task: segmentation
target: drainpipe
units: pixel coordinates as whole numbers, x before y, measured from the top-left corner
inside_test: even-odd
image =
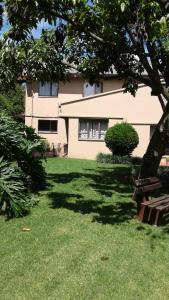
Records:
[[[31,87],[32,99],[32,103],[31,107],[32,105],[31,110],[31,125],[33,128],[33,102],[34,98],[33,89],[33,84],[31,79]]]

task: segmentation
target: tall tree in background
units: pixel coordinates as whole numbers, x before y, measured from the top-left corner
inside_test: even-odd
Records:
[[[13,89],[9,89],[6,93],[0,94],[0,109],[1,111],[5,111],[16,120],[21,121],[23,121],[24,116],[24,112],[25,108],[24,109],[25,99],[25,90],[24,86],[18,84],[17,83]]]
[[[25,51],[23,50],[19,52],[18,47],[15,41],[11,43],[8,38],[4,39],[1,35],[0,46],[0,126],[0,214],[3,212],[8,218],[22,216],[26,213],[28,213],[30,209],[37,201],[37,200],[30,196],[32,191],[37,191],[45,186],[45,171],[42,162],[42,158],[44,157],[45,145],[42,139],[36,134],[32,128],[26,126],[22,123],[16,122],[19,113],[23,113],[23,108],[24,92],[21,86],[17,85],[18,75],[23,73],[23,63]],[[0,4],[0,28],[2,25],[2,20],[3,10]],[[39,154],[38,157],[34,155],[35,152]],[[4,112],[4,111],[8,111],[8,115]]]
[[[156,175],[158,165],[166,147],[169,110],[169,18],[168,14],[169,8],[166,0],[158,0],[154,1],[146,0],[95,0],[91,1],[83,0],[4,0],[10,23],[12,27],[4,42],[0,55],[0,85],[4,84],[4,78],[10,82],[23,71],[32,79],[39,78],[43,80],[57,79],[66,80],[70,69],[75,68],[84,75],[91,83],[98,80],[102,74],[116,72],[120,78],[124,79],[124,86],[125,90],[135,96],[140,82],[150,87],[152,96],[156,96],[153,101],[161,101],[162,115],[155,130],[143,159],[140,178]],[[53,25],[55,29],[43,31],[40,40],[34,40],[31,31],[42,19]],[[16,65],[15,71],[11,73],[11,66]]]

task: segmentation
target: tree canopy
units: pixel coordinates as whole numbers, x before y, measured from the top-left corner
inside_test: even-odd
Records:
[[[18,74],[24,71],[29,76],[33,78],[42,78],[43,80],[53,78],[65,80],[72,67],[81,73],[92,82],[98,80],[100,76],[108,72],[116,74],[121,78],[125,79],[124,87],[135,96],[139,81],[151,87],[153,95],[157,95],[162,94],[168,101],[169,95],[167,88],[169,84],[169,51],[168,28],[169,22],[167,1],[159,0],[154,1],[146,0],[117,0],[111,1],[105,0],[101,1],[73,0],[64,1],[44,0],[39,1],[33,0],[29,1],[21,0],[5,0],[4,2],[8,17],[12,27],[9,33],[5,38],[5,46],[0,54],[0,67],[7,63],[5,69],[1,70],[0,79],[8,76],[8,81]],[[31,32],[42,20],[47,21],[54,26],[53,30],[44,30],[39,40],[34,39]],[[15,74],[10,75],[9,63],[11,65],[16,64]],[[160,79],[163,78],[163,85]]]
[[[117,76],[124,81],[124,89],[135,96],[139,84],[142,83],[150,87],[152,95],[158,96],[163,112],[143,160],[143,171],[140,176],[150,176],[155,175],[161,157],[164,153],[167,138],[164,134],[164,129],[168,121],[169,111],[169,6],[167,0],[71,0],[4,0],[4,6],[11,26],[10,30],[1,41],[0,50],[0,89],[11,86],[18,76],[25,75],[30,79],[51,80],[67,80],[72,69],[80,73],[92,83],[98,81],[100,77],[108,73]],[[32,34],[32,29],[37,27],[43,20],[54,26],[52,30],[43,30],[40,39],[35,39]]]

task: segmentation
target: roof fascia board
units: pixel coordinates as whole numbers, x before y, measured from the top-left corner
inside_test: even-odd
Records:
[[[123,92],[124,94],[124,88],[120,88],[122,89],[119,89],[111,91],[106,92],[93,95],[85,97],[81,97],[81,98],[75,100],[71,100],[66,102],[61,102],[59,103],[59,107],[75,103],[80,102],[81,102],[94,99],[104,97],[110,95],[121,93]],[[140,84],[139,87],[140,88],[145,87],[145,85],[144,84]]]

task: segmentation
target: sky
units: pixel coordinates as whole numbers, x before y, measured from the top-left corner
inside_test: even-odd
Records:
[[[34,37],[34,38],[38,38],[41,35],[42,29],[52,29],[53,27],[53,26],[48,24],[48,22],[45,22],[43,19],[42,21],[38,23],[37,29],[33,29],[32,32],[32,33]],[[3,26],[0,31],[0,35],[1,35],[10,29],[10,25],[8,21],[7,17],[4,13],[3,22]]]

